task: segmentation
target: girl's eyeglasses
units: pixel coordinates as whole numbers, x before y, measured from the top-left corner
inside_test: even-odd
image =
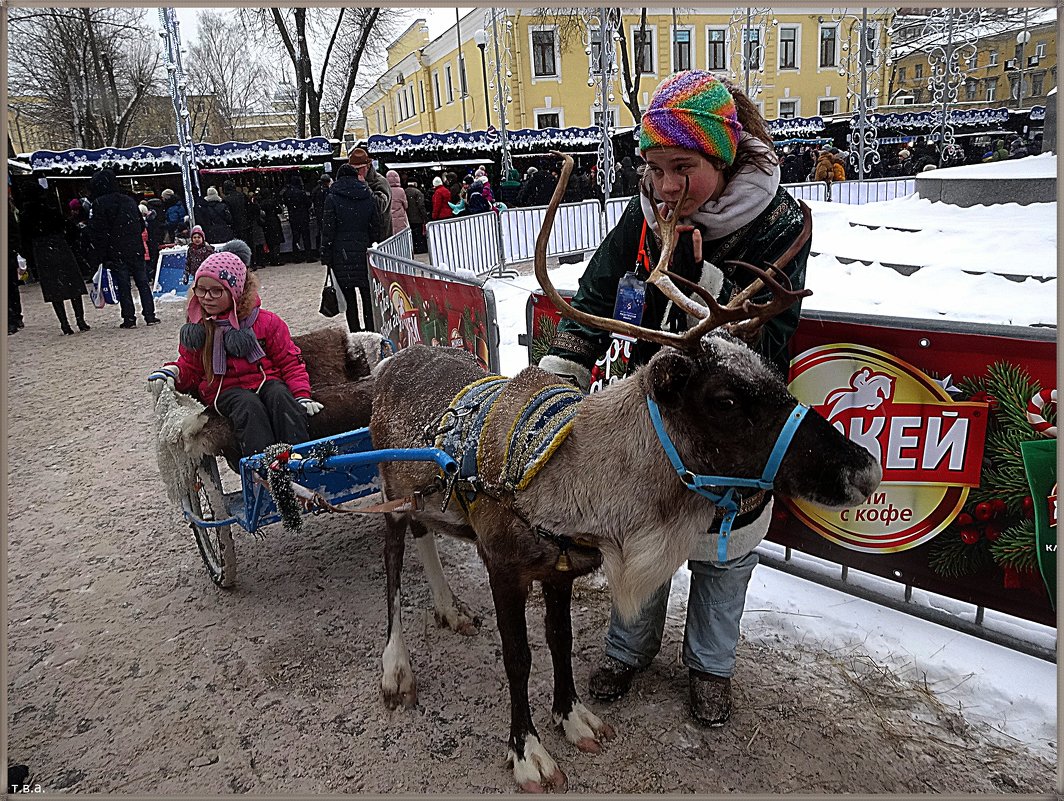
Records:
[[[219,299],[224,295],[226,290],[222,287],[206,288],[196,286],[192,289],[197,298],[209,298],[213,300]]]

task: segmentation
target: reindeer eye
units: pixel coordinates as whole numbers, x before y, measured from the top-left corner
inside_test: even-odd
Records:
[[[730,396],[723,395],[708,398],[708,405],[714,410],[720,412],[731,412],[736,410],[738,406],[736,399]]]

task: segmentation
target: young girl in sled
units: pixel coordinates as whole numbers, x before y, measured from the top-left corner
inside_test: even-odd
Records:
[[[310,383],[299,347],[295,345],[285,322],[275,314],[262,308],[256,274],[248,272],[246,261],[234,252],[221,250],[208,256],[196,270],[188,298],[187,323],[181,328],[178,361],[165,364],[149,376],[149,382],[164,382],[214,408],[231,421],[243,455],[253,455],[278,442],[299,443],[309,440],[308,418],[324,407],[311,399]],[[250,260],[250,250],[239,240],[225,245],[241,252]]]

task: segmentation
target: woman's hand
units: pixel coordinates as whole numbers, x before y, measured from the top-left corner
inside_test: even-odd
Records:
[[[677,225],[676,230],[678,235],[688,232],[692,232],[693,253],[696,266],[703,262],[702,250],[702,235],[700,230],[693,225],[687,224],[685,225]]]

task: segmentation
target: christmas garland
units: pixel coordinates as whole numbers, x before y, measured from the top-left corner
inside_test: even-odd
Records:
[[[997,564],[1005,571],[1005,587],[1014,588],[1022,586],[1020,573],[1037,573],[1037,553],[1033,515],[1033,504],[1020,448],[1021,443],[1045,436],[1056,417],[1055,403],[1039,405],[1040,418],[1031,418],[1028,413],[1032,400],[1041,394],[1041,387],[1023,368],[1000,360],[989,367],[986,375],[966,378],[957,383],[958,399],[988,402],[990,412],[987,431],[981,485],[970,491],[964,507],[948,528],[935,538],[929,560],[932,570],[946,577],[968,576]]]
[[[277,443],[266,448],[263,452],[265,460],[269,490],[280,515],[283,527],[291,531],[302,531],[303,522],[300,505],[296,497],[287,468],[287,463],[291,455],[291,446],[285,443]]]

